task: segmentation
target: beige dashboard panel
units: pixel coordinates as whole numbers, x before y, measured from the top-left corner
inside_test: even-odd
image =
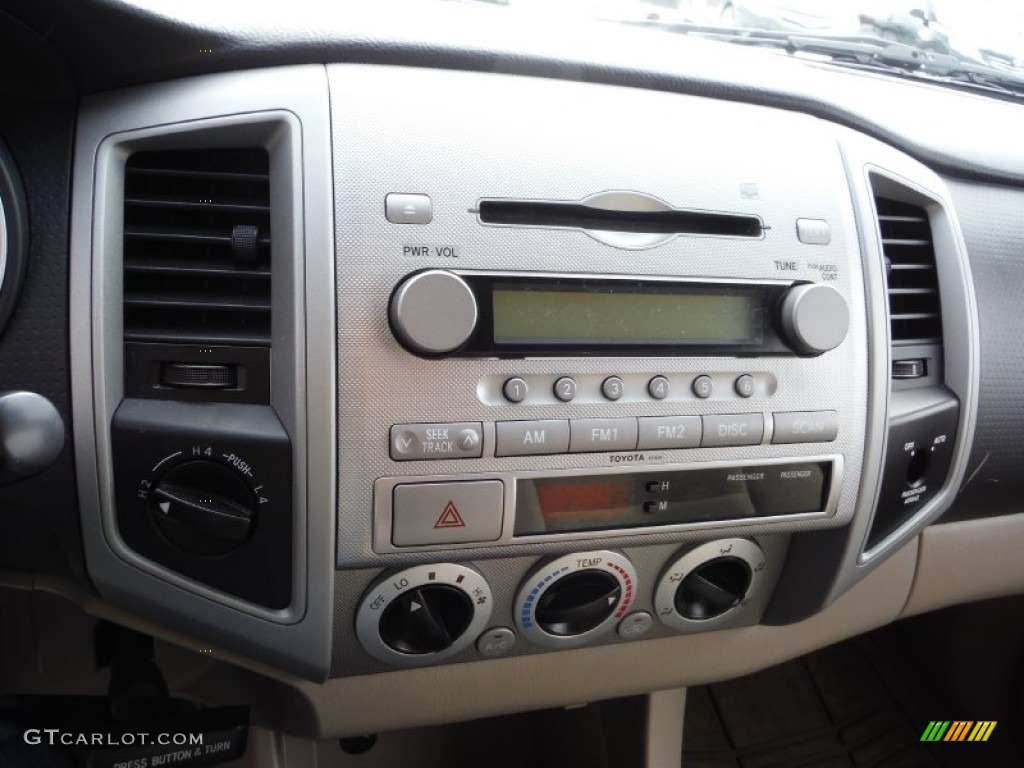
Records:
[[[957,604],[1015,594],[1024,593],[1024,560],[1020,556],[1021,543],[1024,539],[1024,513],[1013,515],[935,525],[924,530],[919,538],[920,543],[919,562],[910,598],[903,612],[905,617]]]
[[[755,671],[891,622],[901,614],[913,580],[918,551],[916,538],[826,609],[804,622],[780,627],[760,626],[522,657],[400,671],[333,680],[319,685],[263,670],[277,678],[273,683],[236,667],[218,662],[188,681],[179,677],[176,693],[212,702],[218,701],[218,692],[243,689],[253,692],[254,715],[261,709],[278,717],[287,709],[288,730],[302,735],[320,737],[352,735],[451,722],[594,701],[732,678]],[[162,664],[186,667],[184,653],[195,661],[197,655],[163,645]]]

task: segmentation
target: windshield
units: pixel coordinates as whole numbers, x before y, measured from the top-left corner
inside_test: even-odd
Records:
[[[1020,0],[477,0],[552,16],[586,16],[751,45],[763,45],[829,57],[838,63],[898,68],[901,74],[916,74],[978,84],[1011,85],[1014,96],[1024,93],[1024,2]]]

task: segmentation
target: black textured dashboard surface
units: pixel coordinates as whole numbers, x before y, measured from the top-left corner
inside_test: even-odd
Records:
[[[27,276],[10,321],[0,337],[0,391],[29,390],[47,397],[57,408],[65,422],[65,446],[57,461],[40,475],[0,488],[0,568],[54,573],[86,580],[79,519],[71,438],[70,385],[68,337],[68,222],[71,145],[74,116],[73,103],[66,101],[0,101],[0,138],[8,147],[25,190],[29,222],[29,252]]]
[[[950,182],[950,188],[965,240],[977,296],[982,360],[978,410],[974,441],[964,484],[955,504],[943,517],[943,521],[1024,512],[1024,372],[1024,191],[1002,187]]]

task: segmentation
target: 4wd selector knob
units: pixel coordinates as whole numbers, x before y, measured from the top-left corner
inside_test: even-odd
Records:
[[[544,562],[529,574],[520,588],[516,601],[516,622],[523,635],[538,645],[550,647],[569,647],[581,644],[612,629],[627,611],[633,599],[637,576],[631,562],[622,554],[611,551],[596,551],[568,555]]]
[[[780,318],[783,332],[789,344],[801,352],[809,354],[820,354],[835,348],[845,339],[850,323],[850,314],[846,300],[838,290],[829,285],[821,284],[802,284],[790,288],[782,302]]]
[[[242,477],[227,466],[208,460],[194,460],[178,465],[169,470],[155,483],[149,496],[150,507],[155,525],[172,544],[191,554],[213,556],[226,554],[238,548],[248,538],[254,523],[256,501],[252,490]]]

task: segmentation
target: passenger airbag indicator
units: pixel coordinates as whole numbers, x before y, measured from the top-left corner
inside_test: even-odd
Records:
[[[728,466],[593,476],[526,478],[517,481],[515,532],[517,536],[735,520],[825,511],[830,490],[833,466],[831,460],[747,466]]]

